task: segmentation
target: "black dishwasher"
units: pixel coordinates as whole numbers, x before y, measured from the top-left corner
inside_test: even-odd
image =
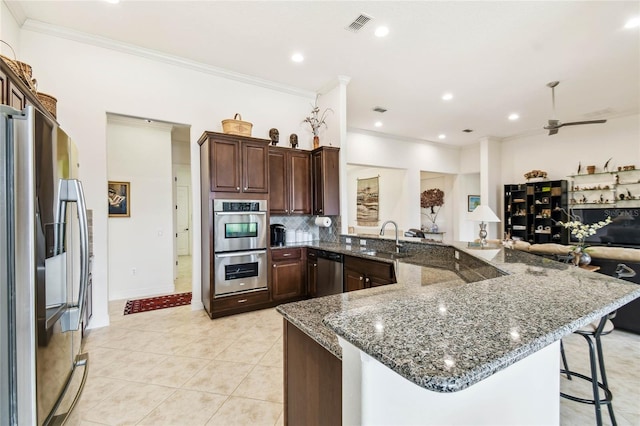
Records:
[[[344,259],[342,254],[323,250],[314,250],[317,254],[317,264],[316,287],[315,296],[318,297],[343,293],[343,263]]]

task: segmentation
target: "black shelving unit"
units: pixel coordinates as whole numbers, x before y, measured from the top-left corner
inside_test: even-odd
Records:
[[[504,186],[504,213],[505,235],[533,243],[549,243],[568,244],[569,240],[568,231],[557,222],[567,221],[568,203],[567,189],[568,185],[566,179],[557,181],[544,181],[521,184],[510,184]]]

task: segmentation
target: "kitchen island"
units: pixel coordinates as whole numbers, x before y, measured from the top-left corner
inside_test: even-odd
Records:
[[[542,423],[559,423],[559,388],[558,341],[565,336],[640,296],[640,288],[636,285],[511,249],[479,250],[469,249],[466,243],[450,245],[425,245],[411,256],[395,260],[397,284],[284,305],[277,308],[285,319],[285,327],[294,328],[342,363],[342,375],[333,378],[339,380],[343,411],[340,416],[345,424],[385,422],[401,423],[470,423],[469,418],[461,418],[463,405],[472,413],[472,422],[477,424]],[[344,245],[336,244],[333,250],[346,250]],[[497,403],[495,409],[486,404],[491,399]],[[473,400],[478,402],[477,413],[471,407]],[[287,339],[285,335],[285,360],[287,356]],[[285,411],[289,391],[285,390]],[[504,407],[515,407],[508,414]]]

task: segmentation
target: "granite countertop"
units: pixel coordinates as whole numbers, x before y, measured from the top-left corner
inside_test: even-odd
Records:
[[[398,284],[390,285],[281,305],[277,309],[285,318],[340,359],[342,354],[336,335],[340,336],[401,375],[422,387],[436,392],[455,392],[463,389],[522,359],[640,296],[640,286],[624,281],[508,248],[477,250],[469,248],[467,243],[413,245],[410,257],[392,260],[367,255],[359,248],[343,244],[315,242],[306,246],[395,263]]]

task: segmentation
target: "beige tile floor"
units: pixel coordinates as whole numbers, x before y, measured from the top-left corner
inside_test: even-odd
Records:
[[[189,292],[192,291],[192,256],[178,256],[178,274],[177,278],[174,282],[175,289],[174,292],[177,293]]]
[[[125,300],[109,302],[111,326],[89,331],[83,345],[90,355],[89,375],[83,394],[69,421],[70,425],[278,425],[283,424],[282,362],[282,319],[274,308],[212,320],[202,311],[192,311],[190,306],[179,307],[123,316]],[[640,336],[616,330],[603,339],[610,385],[614,395],[614,406],[618,425],[640,425]],[[561,425],[595,425],[593,407],[561,399]],[[564,339],[570,369],[588,373],[587,346],[582,337],[573,334]],[[587,397],[590,391],[588,383],[581,380],[561,380],[561,390]],[[606,409],[603,417],[605,425],[610,423]]]

